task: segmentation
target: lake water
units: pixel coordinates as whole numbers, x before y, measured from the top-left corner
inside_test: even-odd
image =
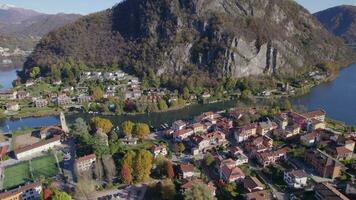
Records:
[[[16,70],[18,69],[10,69],[8,70],[0,70],[0,84],[3,88],[4,89],[8,89],[12,87],[12,81],[16,79],[17,77],[17,75]]]
[[[356,64],[351,64],[348,68],[344,68],[340,73],[338,77],[334,81],[317,86],[313,88],[309,94],[303,97],[294,100],[294,104],[298,105],[302,105],[309,109],[314,109],[321,108],[325,109],[329,117],[336,120],[342,121],[350,125],[356,125]]]
[[[327,111],[328,117],[345,122],[351,125],[356,125],[356,63],[341,71],[337,79],[331,82],[314,87],[308,95],[293,100],[294,105],[302,105],[309,109],[323,108]],[[232,100],[230,101],[204,105],[192,105],[180,110],[161,113],[156,113],[137,115],[131,115],[111,116],[105,117],[112,120],[115,126],[120,125],[124,120],[129,120],[137,122],[144,122],[157,127],[164,123],[170,123],[178,119],[189,119],[202,113],[208,111],[217,111],[227,109],[236,106],[236,101]],[[26,118],[19,120],[7,120],[0,123],[0,128],[4,131],[12,131],[20,129],[23,127],[38,127],[59,124],[59,118],[56,116],[48,116],[50,117],[32,118]],[[16,78],[16,69],[11,72],[0,73],[1,84],[11,86],[11,80],[7,77],[12,77]],[[94,115],[84,114],[72,114],[67,116],[67,120],[69,123],[73,122],[76,118],[81,117],[85,119],[90,119]]]

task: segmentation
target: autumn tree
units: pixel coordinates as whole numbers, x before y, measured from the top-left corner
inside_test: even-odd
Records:
[[[161,198],[165,200],[172,200],[176,199],[176,189],[174,183],[173,184],[172,180],[168,179],[163,181],[162,180],[161,187]]]
[[[210,190],[206,184],[194,184],[192,187],[192,188],[186,190],[184,194],[184,199],[187,200],[216,200],[216,199],[213,194],[211,190]]]
[[[166,171],[167,177],[171,179],[174,178],[175,174],[174,173],[173,165],[172,161],[168,160],[166,162]]]
[[[91,119],[91,124],[92,128],[96,130],[100,129],[105,133],[107,134],[108,133],[112,130],[113,126],[112,122],[110,120],[103,118],[97,117],[95,117]]]
[[[104,96],[104,91],[98,86],[97,86],[93,88],[92,87],[91,92],[92,96],[95,101],[101,100]]]
[[[124,121],[126,122],[123,122],[121,126],[122,130],[122,132],[123,132],[125,136],[131,136],[134,129],[135,125],[133,122],[129,121]]]
[[[150,133],[150,129],[148,125],[144,123],[137,123],[135,129],[135,133],[137,136],[138,137],[141,139],[143,139],[147,138]]]
[[[149,179],[152,167],[153,157],[151,153],[149,151],[145,150],[139,150],[136,156],[135,162],[134,165],[134,173],[136,182],[143,182],[148,180]]]
[[[132,168],[127,165],[129,164],[123,164],[121,168],[120,173],[121,181],[125,184],[131,184],[133,181],[132,172]]]

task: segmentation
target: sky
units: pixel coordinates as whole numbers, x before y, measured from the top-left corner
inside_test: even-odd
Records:
[[[31,9],[45,13],[51,14],[60,13],[70,13],[87,14],[103,10],[110,8],[121,0],[0,0],[0,3],[4,3],[14,5],[18,7],[26,8]],[[312,13],[328,8],[339,5],[345,4],[352,5],[356,5],[356,0],[295,0],[309,10]]]

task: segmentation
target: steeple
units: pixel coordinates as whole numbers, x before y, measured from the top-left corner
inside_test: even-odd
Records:
[[[60,118],[61,126],[62,130],[66,133],[69,133],[69,129],[66,123],[65,116],[63,112],[60,113]]]

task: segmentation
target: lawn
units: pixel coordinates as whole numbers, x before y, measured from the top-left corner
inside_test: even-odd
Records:
[[[55,157],[52,155],[48,155],[43,157],[37,158],[31,161],[32,176],[31,177],[30,166],[30,162],[26,161],[16,165],[12,166],[9,167],[5,169],[5,173],[4,188],[9,188],[31,181],[35,180],[41,177],[45,177],[48,178],[53,177],[58,174],[58,169],[56,163]]]
[[[6,168],[4,173],[5,175],[3,188],[10,188],[15,186],[32,180],[29,170],[29,166],[28,162],[24,162],[19,164]]]

